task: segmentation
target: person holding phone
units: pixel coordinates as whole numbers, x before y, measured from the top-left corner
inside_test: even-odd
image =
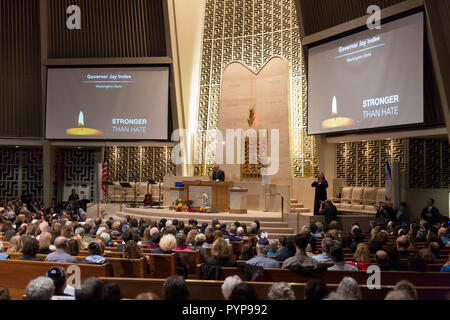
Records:
[[[327,193],[326,189],[328,188],[328,183],[326,180],[323,172],[320,172],[318,178],[312,183],[312,187],[316,188],[315,189],[314,213],[314,215],[319,215],[321,202],[327,200]]]

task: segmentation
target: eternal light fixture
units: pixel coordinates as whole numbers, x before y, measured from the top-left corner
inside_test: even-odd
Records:
[[[332,114],[333,118],[331,118],[322,122],[322,128],[328,129],[329,128],[344,127],[348,126],[355,125],[355,121],[353,119],[345,117],[337,117],[338,114],[337,109],[337,101],[336,96],[334,96],[332,102]]]
[[[78,117],[78,127],[76,128],[67,129],[66,132],[67,135],[80,136],[88,136],[99,135],[103,135],[103,132],[100,131],[96,129],[89,128],[85,128],[84,114],[81,110]]]

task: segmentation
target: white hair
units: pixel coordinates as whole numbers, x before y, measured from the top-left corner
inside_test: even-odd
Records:
[[[91,218],[87,218],[85,222],[87,224],[91,224],[92,226],[93,222],[93,219]]]
[[[350,299],[362,300],[362,296],[361,291],[358,284],[354,278],[348,277],[344,277],[340,283],[336,291],[339,294],[347,297]]]
[[[44,277],[39,277],[31,281],[30,281],[26,288],[26,300],[50,300],[54,294],[55,288],[53,282],[50,278]]]
[[[166,228],[172,225],[172,223],[173,225],[172,220],[167,220],[165,226]]]
[[[296,298],[294,292],[289,284],[285,282],[279,282],[281,283],[276,283],[272,285],[268,294],[268,298],[271,300],[295,300]]]
[[[49,230],[49,226],[48,222],[41,222],[39,226],[41,233],[48,232]]]
[[[152,236],[154,234],[159,232],[158,228],[154,227],[152,229],[151,227],[149,234],[150,232],[150,236]]]
[[[226,300],[228,300],[231,293],[235,287],[236,286],[242,282],[241,278],[239,276],[235,275],[231,276],[228,276],[224,281],[224,282],[221,287],[223,295]]]
[[[236,235],[239,236],[243,234],[244,233],[244,229],[242,227],[238,227],[237,230]]]
[[[408,293],[403,290],[391,290],[386,296],[384,300],[413,300],[413,299]]]
[[[111,237],[110,237],[109,233],[105,232],[102,232],[99,236],[102,241],[106,244],[109,242],[110,242]]]

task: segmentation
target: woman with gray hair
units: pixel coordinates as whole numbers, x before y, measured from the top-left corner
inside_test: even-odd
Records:
[[[344,277],[340,283],[336,291],[336,293],[342,296],[346,296],[346,300],[361,300],[362,298],[362,294],[358,284],[354,278],[348,277]]]
[[[281,283],[276,283],[272,285],[268,294],[268,298],[271,300],[295,300],[296,298],[294,292],[289,284],[285,282],[279,282]]]
[[[55,288],[53,282],[50,278],[44,277],[39,277],[29,282],[26,288],[26,300],[50,300],[54,294]]]
[[[229,297],[235,286],[242,282],[241,278],[239,276],[235,275],[231,276],[230,276],[225,279],[224,282],[221,287],[223,295],[225,299],[225,300],[229,300]]]

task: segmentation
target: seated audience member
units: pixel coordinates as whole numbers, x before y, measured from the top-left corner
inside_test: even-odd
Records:
[[[330,238],[324,238],[322,241],[322,253],[317,255],[313,255],[315,256],[311,257],[320,263],[328,263],[332,262],[332,260],[330,254],[330,250],[334,243],[332,239]]]
[[[259,228],[259,222],[255,221],[253,222],[252,222],[250,226],[250,230],[248,231],[248,235],[257,235],[261,233],[260,229]]]
[[[144,255],[141,249],[138,245],[134,240],[129,240],[125,245],[123,249],[122,256],[123,258],[130,259],[139,259],[143,257],[144,257]]]
[[[232,225],[229,230],[228,240],[231,241],[235,242],[239,242],[243,239],[242,238],[237,236],[237,232],[238,228],[236,226]]]
[[[308,301],[320,301],[327,297],[329,293],[328,288],[325,283],[321,280],[309,280],[305,288],[305,300]]]
[[[253,258],[254,256],[254,250],[252,245],[250,244],[252,243],[245,243],[241,248],[241,253],[239,257],[239,260],[242,260],[247,261]]]
[[[199,251],[203,261],[205,261],[208,256],[206,250],[203,246],[203,242],[204,243],[206,239],[204,234],[200,233],[198,233],[195,238],[194,244],[192,249],[197,251],[197,250]]]
[[[169,276],[165,281],[163,287],[163,299],[166,300],[188,300],[189,298],[189,293],[185,280],[180,276]]]
[[[269,257],[275,258],[277,256],[278,252],[278,243],[274,240],[270,240],[269,243],[269,250],[267,254],[268,258]]]
[[[92,228],[92,225],[88,223],[85,223],[83,226],[84,231],[84,235],[82,239],[83,242],[87,245],[91,242],[95,240],[95,239],[90,236],[90,232]]]
[[[187,245],[190,249],[191,248],[195,246],[195,238],[199,233],[200,232],[196,229],[191,229],[188,233],[186,239]]]
[[[280,282],[272,285],[268,294],[268,298],[271,300],[294,300],[296,299],[294,291],[292,289],[291,285],[285,282]]]
[[[365,239],[363,234],[359,228],[358,228],[354,230],[352,237],[352,242],[350,246],[351,252],[354,253],[356,252],[357,247],[359,243],[364,243]]]
[[[357,267],[359,271],[366,271],[368,267],[371,263],[371,260],[369,248],[366,243],[362,243],[358,244],[357,249],[353,256],[354,261],[352,262],[347,262],[347,264]]]
[[[381,271],[387,271],[391,270],[391,268],[389,256],[387,252],[382,250],[380,250],[376,252],[376,259],[375,264],[379,267]]]
[[[256,293],[252,286],[247,283],[242,282],[242,283],[237,284],[233,289],[230,295],[229,300],[235,301],[236,300],[246,300],[251,301],[258,300]]]
[[[154,249],[151,254],[170,254],[175,252],[173,250],[176,246],[176,239],[174,235],[172,234],[167,234],[162,237],[160,241],[159,248]],[[183,277],[187,278],[188,270],[186,265],[182,260],[178,254],[176,254],[177,264],[177,268],[178,274],[183,276]]]
[[[152,234],[151,235],[151,244],[148,245],[148,249],[154,249],[159,248],[159,244],[161,239],[161,234],[157,231]]]
[[[323,202],[322,209],[319,213],[320,215],[324,215],[325,217],[325,224],[328,225],[333,221],[336,221],[338,215],[336,206],[333,204],[331,200],[328,200]]]
[[[7,253],[18,253],[22,251],[23,247],[23,243],[22,238],[20,235],[16,235],[11,238],[8,245]]]
[[[295,247],[292,238],[288,238],[282,235],[279,239],[279,244],[280,248],[277,253],[277,255],[275,259],[278,261],[283,261],[295,255]]]
[[[245,225],[237,227],[237,231],[236,236],[240,238],[244,239],[248,238],[247,235],[245,228]]]
[[[269,250],[269,241],[265,238],[260,238],[257,243],[256,248],[257,256],[247,261],[246,264],[263,267],[264,268],[279,268],[281,264],[277,261],[273,259],[267,257],[267,253]]]
[[[426,272],[428,267],[422,255],[421,255],[417,253],[416,254],[412,254],[408,259],[408,269],[409,271],[422,272]]]
[[[434,205],[435,201],[431,197],[427,202],[427,207],[425,207],[422,211],[421,215],[421,219],[426,221],[427,222],[431,225],[438,225],[442,220],[443,219],[439,211]]]
[[[103,241],[106,247],[111,247],[115,244],[113,243],[115,242],[111,241],[111,237],[109,233],[105,231],[106,232],[102,232],[98,237],[99,239]]]
[[[81,281],[81,288],[75,290],[75,300],[85,301],[102,300],[103,300],[103,285],[102,281],[94,277],[90,277]]]
[[[316,224],[315,223],[311,223],[310,228],[311,232],[311,236],[316,237],[314,238],[322,237],[322,234],[318,232],[318,228]]]
[[[145,293],[141,293],[137,296],[136,296],[135,300],[145,300],[149,301],[154,300],[160,300],[160,298],[155,294],[151,292],[147,292]]]
[[[401,301],[409,300],[413,300],[405,291],[401,290],[394,290],[396,289],[389,291],[384,300],[403,300]]]
[[[122,300],[120,288],[115,282],[108,282],[103,285],[103,300],[108,301],[117,301]]]
[[[35,238],[29,237],[24,241],[23,250],[23,255],[22,255],[18,258],[19,260],[38,261],[43,261],[43,259],[36,256],[39,250],[39,243]]]
[[[411,298],[407,300],[418,300],[418,293],[414,285],[410,282],[406,280],[402,280],[398,282],[397,282],[393,290],[398,290],[403,291]]]
[[[327,270],[332,271],[339,271],[343,270],[352,271],[358,271],[358,268],[354,266],[345,263],[342,249],[338,246],[333,246],[330,250],[330,255],[333,261],[334,265],[328,268]]]
[[[382,230],[376,234],[374,239],[370,242],[369,247],[371,253],[375,253],[378,251],[383,249],[383,247],[387,245],[389,237],[388,233],[384,230]]]
[[[315,269],[319,268],[319,262],[312,258],[306,255],[306,249],[309,242],[308,237],[302,234],[297,234],[294,238],[294,244],[296,249],[296,253],[294,256],[287,259],[283,262],[282,268],[288,268],[296,266],[307,267],[311,267]]]
[[[410,215],[407,208],[407,204],[405,202],[401,202],[399,208],[399,209],[396,215],[396,219],[400,225],[401,228],[404,229],[409,229],[410,223]]]
[[[16,231],[14,229],[13,225],[11,221],[5,221],[4,224],[2,231],[3,233],[3,241],[7,241],[9,242],[12,237],[16,235]]]
[[[11,300],[11,295],[10,297],[9,289],[3,286],[0,286],[0,301],[4,301]]]
[[[449,256],[447,261],[441,269],[440,272],[450,272],[450,254],[449,252]]]
[[[41,234],[39,238],[39,247],[38,254],[49,254],[53,252],[50,250],[51,240],[51,234],[47,232],[42,234]]]
[[[191,249],[187,247],[187,240],[185,235],[183,234],[178,234],[176,237],[177,246],[174,249],[174,251],[192,251]]]
[[[30,281],[26,288],[25,299],[28,300],[51,300],[55,292],[55,288],[52,280],[46,277],[39,277],[31,281]]]
[[[205,264],[210,265],[215,265],[225,267],[232,267],[236,266],[236,260],[232,257],[232,253],[230,249],[229,245],[223,238],[219,238],[215,240],[211,248],[211,252],[212,258],[206,258]]]
[[[210,248],[215,240],[215,236],[213,232],[206,232],[205,235],[205,242],[203,243],[203,247],[206,248]]]
[[[130,229],[128,227],[122,234],[122,239],[120,240],[124,241],[122,243],[118,245],[117,250],[118,252],[122,252],[125,245],[128,241],[133,240],[133,235]]]
[[[225,300],[229,300],[231,293],[235,286],[241,283],[242,281],[240,277],[236,275],[232,275],[234,276],[228,276],[224,281],[224,282],[221,287],[222,293],[224,297]]]
[[[78,263],[78,260],[73,256],[72,256],[65,251],[68,245],[68,242],[66,238],[62,237],[59,237],[55,239],[55,243],[56,251],[48,255],[45,260],[47,262],[51,262],[70,263]]]
[[[88,246],[89,255],[85,259],[80,262],[83,264],[96,264],[101,265],[106,263],[106,259],[101,255],[103,254],[101,246],[97,241],[92,241]]]
[[[0,241],[0,260],[10,259],[9,258],[11,257],[8,254],[4,253],[3,252],[3,243],[4,242]]]
[[[409,238],[406,236],[401,236],[403,237],[398,237],[396,240],[396,244],[397,254],[399,259],[406,259],[410,256],[410,252],[408,250],[410,243]]]
[[[339,230],[339,223],[336,221],[331,221],[328,226],[328,230],[325,236],[327,236],[333,239],[334,240],[342,241],[343,235],[342,231]]]
[[[448,227],[441,227],[438,231],[438,237],[442,243],[444,247],[449,247],[450,245],[450,225],[446,226]]]
[[[79,256],[79,250],[80,250],[78,241],[77,240],[72,238],[73,239],[69,239],[67,243],[66,252],[72,256]]]
[[[336,293],[342,296],[346,297],[346,300],[361,300],[362,298],[362,294],[358,284],[355,279],[354,279],[350,277],[344,277],[339,284]]]
[[[73,287],[67,285],[67,280],[65,272],[63,268],[59,267],[53,267],[46,273],[46,277],[52,280],[55,288],[54,295],[51,300],[63,300],[70,299],[67,297],[72,297],[74,300],[75,290]]]

